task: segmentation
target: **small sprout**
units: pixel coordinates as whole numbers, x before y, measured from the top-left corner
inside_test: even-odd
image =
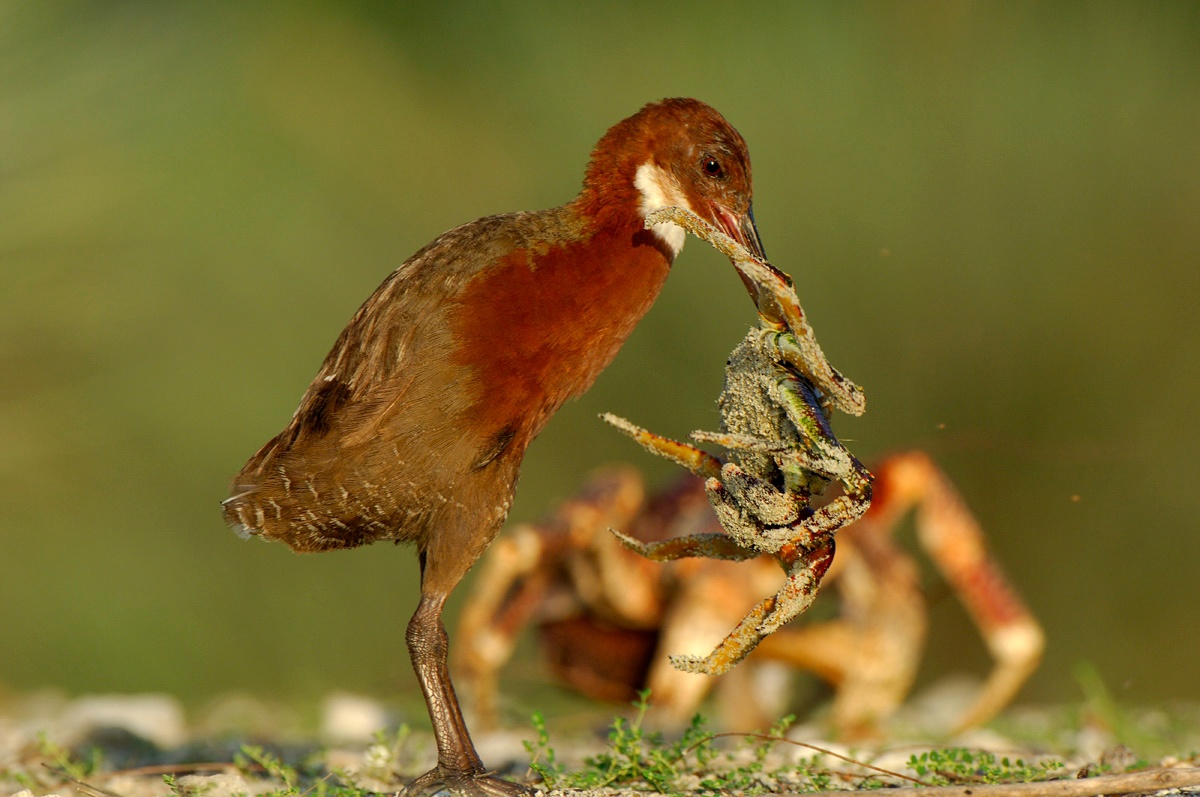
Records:
[[[391,746],[380,743],[376,743],[369,746],[364,753],[363,762],[364,772],[370,777],[384,781],[389,780],[392,776],[392,770],[395,759],[394,752]]]

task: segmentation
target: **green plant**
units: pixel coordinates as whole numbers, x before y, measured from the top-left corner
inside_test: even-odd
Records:
[[[295,768],[286,764],[277,756],[268,752],[263,747],[252,745],[243,745],[239,753],[234,755],[234,764],[244,773],[248,773],[253,769],[253,765],[257,765],[271,777],[283,782],[285,788],[279,793],[286,794],[298,794],[299,774]]]
[[[584,759],[584,770],[569,773],[558,761],[556,751],[551,747],[544,717],[536,712],[532,719],[537,739],[524,744],[532,759],[530,767],[550,788],[567,788],[588,789],[620,784],[626,785],[643,784],[658,792],[671,793],[686,768],[704,767],[715,753],[710,744],[712,734],[704,728],[704,719],[697,714],[689,727],[677,741],[666,744],[661,734],[644,731],[642,724],[649,706],[649,690],[643,690],[632,704],[635,710],[632,720],[621,717],[615,718],[608,734],[608,748],[600,754]],[[693,766],[688,763],[689,754],[694,762]]]
[[[535,711],[531,719],[536,736],[536,740],[522,742],[531,760],[528,768],[552,788],[556,787],[565,773],[565,769],[557,760],[557,755],[554,749],[550,744],[550,739],[544,716],[540,711]]]
[[[83,780],[98,770],[101,763],[101,752],[96,748],[91,749],[88,759],[84,760],[76,758],[68,750],[49,740],[44,732],[37,735],[37,748],[39,753],[49,759],[49,766],[59,771],[71,779],[78,780]]]
[[[771,768],[768,758],[794,720],[792,716],[783,718],[765,734],[723,734],[719,736],[743,736],[745,742],[736,749],[723,750],[714,743],[718,735],[710,731],[703,716],[696,715],[686,730],[674,741],[666,741],[661,734],[645,731],[643,724],[649,706],[647,690],[632,704],[635,710],[632,719],[616,718],[609,729],[606,751],[585,759],[580,771],[569,771],[560,761],[550,739],[543,716],[539,712],[532,716],[536,739],[525,744],[532,760],[529,768],[551,789],[592,789],[606,787],[643,788],[667,794],[687,794],[736,791],[750,794],[774,791],[818,791],[832,787],[833,774],[819,763],[821,755]]]
[[[1050,773],[1063,768],[1063,764],[1056,760],[1027,763],[1022,759],[997,758],[994,754],[984,751],[973,751],[966,748],[954,747],[924,752],[910,757],[907,766],[929,785],[944,785],[968,783],[983,783],[988,784],[1038,781],[1047,779]]]

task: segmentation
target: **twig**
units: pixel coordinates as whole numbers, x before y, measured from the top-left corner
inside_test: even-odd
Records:
[[[123,797],[122,795],[93,785],[70,775],[58,768],[47,765],[45,766],[55,772],[67,782],[71,783],[79,790],[92,797]]]
[[[259,772],[266,772],[266,768],[261,765],[251,762],[241,765],[231,762],[203,762],[199,763],[187,763],[156,765],[151,765],[117,770],[107,773],[108,777],[121,776],[136,776],[169,774],[173,775],[212,771],[241,770]]]
[[[960,785],[919,788],[904,787],[884,790],[888,797],[1097,797],[1101,795],[1118,795],[1144,793],[1187,787],[1200,787],[1200,767],[1180,767],[1155,769],[1138,772],[1081,779],[1009,784],[977,785]],[[863,797],[863,792],[854,790],[820,792],[821,797]],[[778,797],[790,797],[793,793],[783,793]]]
[[[775,742],[780,742],[806,748],[860,767],[878,772],[883,774],[912,782],[924,787],[920,792],[924,793],[931,786],[919,779],[866,763],[809,743],[794,740],[779,736],[755,733],[733,732],[726,732],[712,735],[685,750],[685,753],[712,739],[733,736],[760,739]]]

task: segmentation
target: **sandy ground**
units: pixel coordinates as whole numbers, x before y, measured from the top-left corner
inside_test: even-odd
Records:
[[[329,785],[348,785],[393,794],[409,779],[434,764],[432,737],[422,732],[396,732],[397,723],[384,706],[368,698],[334,694],[308,711],[288,710],[243,697],[229,697],[190,718],[174,697],[153,694],[75,697],[46,692],[0,700],[0,797],[19,794],[94,797],[162,797],[176,792],[214,797],[262,794],[283,789],[283,780],[245,758],[244,744],[257,745],[290,765],[327,774]],[[1064,710],[1012,710],[1000,724],[1016,732],[1016,737],[983,730],[942,744],[986,750],[1031,762],[1050,756],[1062,761],[1068,778],[1087,767],[1120,771],[1140,760],[1139,766],[1200,766],[1200,710],[1188,708],[1174,714],[1143,712],[1134,733],[1148,750],[1140,753],[1118,744],[1115,732],[1090,721],[1054,727]],[[831,787],[849,789],[878,774],[828,756],[815,760],[812,748],[776,743],[764,763],[762,779],[749,788],[771,792],[810,791],[812,783],[795,770],[782,775],[779,768],[805,761],[833,774]],[[881,768],[912,775],[905,762],[930,743],[903,743],[894,739],[882,744],[853,747],[822,741],[819,726],[793,726],[788,738],[817,745]],[[529,756],[523,743],[535,736],[531,727],[476,736],[481,757],[505,776],[519,781],[529,776]],[[573,768],[605,749],[605,728],[598,727],[559,738],[552,727],[551,741],[561,763]],[[728,739],[713,766],[734,768],[754,759],[753,741]],[[912,786],[899,778],[878,777],[885,785]],[[1200,794],[1191,787],[1173,793]]]

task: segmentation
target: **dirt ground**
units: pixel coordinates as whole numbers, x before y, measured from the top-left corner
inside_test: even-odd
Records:
[[[309,793],[337,786],[390,794],[435,762],[433,739],[425,732],[403,730],[384,704],[354,695],[331,695],[318,706],[298,709],[271,705],[243,696],[230,696],[190,715],[174,697],[154,694],[68,697],[51,691],[0,698],[0,797],[19,794],[94,797],[164,797],[171,794],[203,794],[207,797],[266,794],[286,789],[291,767],[302,773],[293,793]],[[873,786],[913,787],[909,758],[923,750],[960,747],[1033,763],[1053,758],[1064,764],[1055,778],[1076,779],[1079,774],[1116,773],[1160,767],[1173,767],[1170,794],[1200,795],[1200,708],[1187,706],[1126,713],[1123,719],[1089,717],[1075,709],[1013,709],[991,728],[950,740],[909,742],[897,738],[852,746],[824,740],[818,722],[793,726],[786,737],[805,746],[734,737],[719,740],[720,754],[705,766],[714,771],[724,768],[751,773],[734,792],[780,793]],[[537,737],[529,725],[495,733],[476,734],[480,755],[504,776],[533,783],[526,744]],[[559,732],[551,725],[551,743],[559,763],[574,771],[584,767],[584,760],[608,749],[602,723]],[[676,790],[704,792],[704,773],[697,773],[692,786],[681,780]],[[830,751],[821,756],[809,744]],[[1165,791],[1142,785],[1142,792]]]

